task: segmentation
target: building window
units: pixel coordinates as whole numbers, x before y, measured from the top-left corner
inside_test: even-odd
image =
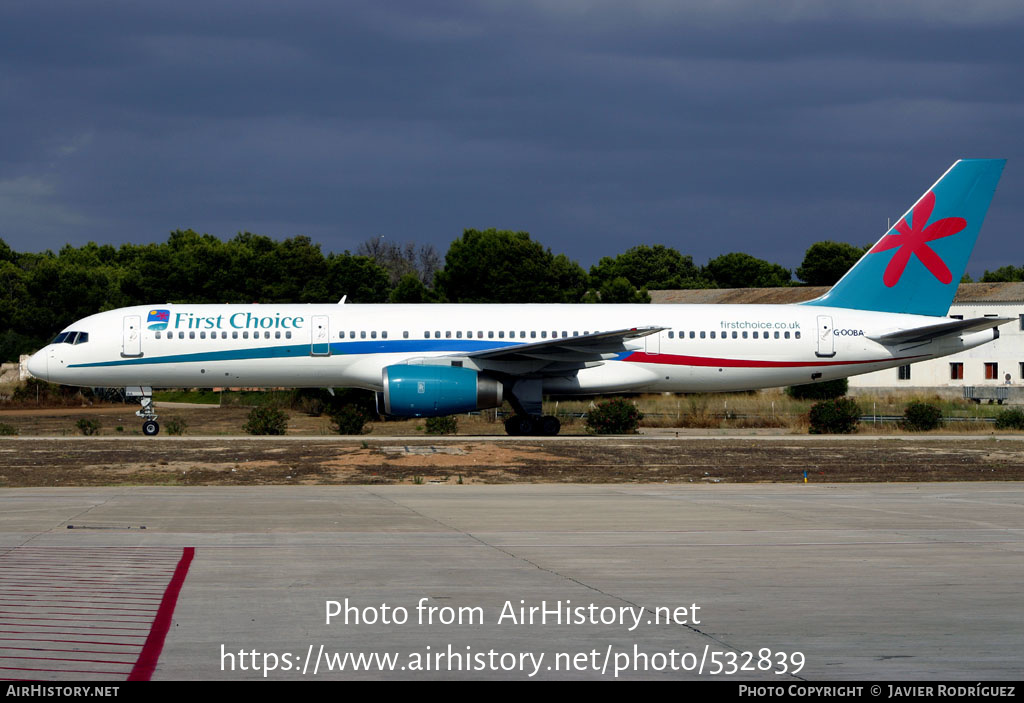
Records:
[[[985,380],[998,380],[998,363],[994,362],[985,362]]]
[[[911,365],[904,365],[899,367],[898,372],[898,376],[899,380],[911,380]]]
[[[952,362],[949,364],[950,368],[950,380],[963,380],[963,363],[957,362]]]

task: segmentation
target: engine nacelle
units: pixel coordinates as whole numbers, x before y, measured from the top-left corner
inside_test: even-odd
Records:
[[[410,417],[434,417],[501,406],[503,399],[503,385],[495,379],[483,377],[475,370],[454,366],[398,364],[385,367],[382,374],[384,392],[378,395],[378,408],[391,415]]]

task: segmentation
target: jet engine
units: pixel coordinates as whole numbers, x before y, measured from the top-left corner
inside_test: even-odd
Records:
[[[428,417],[441,416],[501,406],[503,399],[503,388],[500,381],[481,375],[475,370],[453,366],[396,364],[386,367],[382,371],[383,392],[377,394],[378,409],[389,415],[412,417]]]

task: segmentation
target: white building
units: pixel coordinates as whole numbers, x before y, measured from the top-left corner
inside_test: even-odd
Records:
[[[850,389],[918,389],[959,396],[964,386],[1024,385],[1024,283],[971,283],[961,284],[949,313],[950,317],[967,318],[988,316],[1014,318],[1015,322],[1001,325],[999,339],[959,354],[891,369],[850,377]],[[652,303],[726,304],[797,303],[817,297],[829,289],[824,287],[795,287],[793,288],[678,290],[650,291]]]

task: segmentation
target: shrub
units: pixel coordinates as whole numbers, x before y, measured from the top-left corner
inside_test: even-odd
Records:
[[[785,389],[786,394],[797,400],[822,400],[833,399],[845,396],[849,386],[848,379],[843,378],[830,381],[802,385],[790,386]]]
[[[999,412],[996,418],[995,425],[996,429],[1009,429],[1024,430],[1024,410],[1018,409],[1007,409]]]
[[[364,427],[370,418],[361,406],[351,404],[340,407],[331,413],[332,429],[339,434],[346,435],[359,435],[364,433]]]
[[[9,436],[18,434],[17,428],[12,425],[5,423],[0,423],[0,435]]]
[[[98,434],[101,426],[100,422],[98,420],[83,418],[76,421],[76,428],[84,435],[90,436]]]
[[[941,427],[943,416],[940,408],[931,404],[920,402],[911,402],[906,406],[902,425],[905,430],[912,431],[929,431]]]
[[[173,416],[166,422],[166,430],[169,435],[177,436],[184,435],[187,429],[187,422],[182,418],[177,416]]]
[[[810,427],[809,434],[847,434],[855,432],[861,411],[859,406],[852,398],[843,397],[817,403],[812,406],[809,416]]]
[[[598,434],[619,434],[636,433],[640,422],[643,418],[643,413],[629,400],[622,398],[615,398],[598,404],[587,414],[586,423],[589,431]]]
[[[287,427],[287,416],[285,412],[275,407],[267,405],[253,408],[249,414],[248,421],[242,426],[245,432],[252,435],[281,435],[286,433]]]
[[[436,435],[451,434],[456,434],[458,424],[456,416],[450,415],[451,416],[434,417],[426,418],[425,427],[426,434]]]

